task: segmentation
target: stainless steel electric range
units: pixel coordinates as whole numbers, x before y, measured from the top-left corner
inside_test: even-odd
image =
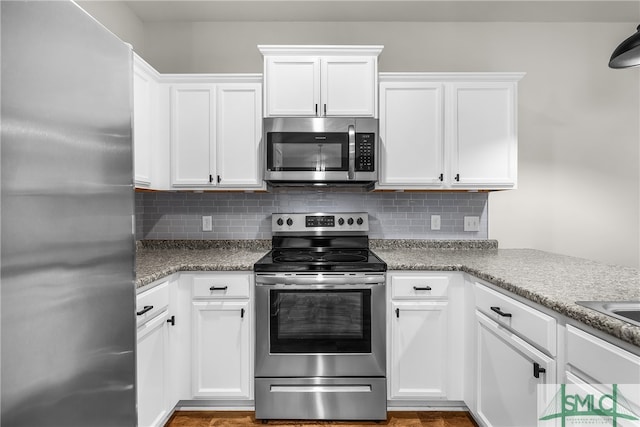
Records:
[[[386,415],[385,273],[387,265],[368,248],[368,213],[298,213],[294,214],[272,214],[273,249],[254,265],[256,288],[256,334],[255,401],[256,419],[385,420]]]

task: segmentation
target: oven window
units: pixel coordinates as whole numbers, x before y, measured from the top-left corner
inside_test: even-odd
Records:
[[[360,290],[270,290],[270,353],[371,353],[371,289]]]
[[[348,170],[348,135],[344,133],[325,133],[320,135],[313,133],[268,133],[267,149],[267,160],[269,170],[276,171],[335,171]]]

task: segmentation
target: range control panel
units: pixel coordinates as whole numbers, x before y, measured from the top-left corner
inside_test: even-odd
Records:
[[[357,213],[274,213],[272,216],[272,232],[303,232],[336,231],[351,231],[366,232],[369,230],[368,213]]]

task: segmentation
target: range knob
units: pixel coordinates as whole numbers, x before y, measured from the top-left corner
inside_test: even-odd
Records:
[[[292,226],[293,224],[293,220],[290,218],[288,218],[286,222],[288,226]]]
[[[350,225],[353,225],[354,221],[353,218],[349,218],[347,222],[349,226]]]
[[[340,226],[344,225],[344,221],[345,222],[343,218],[342,217],[338,219],[338,223]]]
[[[364,221],[363,220],[360,216],[357,220],[357,224],[360,225],[362,225]]]
[[[278,218],[276,222],[278,226],[282,226],[284,223],[283,219],[282,218]]]

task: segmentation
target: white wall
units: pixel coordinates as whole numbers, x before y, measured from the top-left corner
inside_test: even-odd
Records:
[[[144,52],[144,27],[142,22],[135,13],[132,12],[130,8],[120,1],[114,0],[103,1],[89,0],[76,0],[77,4],[122,40],[132,45],[135,51],[142,55]]]
[[[640,143],[640,68],[613,71],[606,66],[612,50],[635,30],[636,23],[517,23],[315,22],[202,22],[198,23],[145,23],[143,57],[161,72],[262,72],[262,60],[256,44],[381,44],[386,47],[380,57],[380,71],[524,71],[528,75],[521,81],[519,96],[519,190],[495,192],[489,196],[489,234],[504,248],[527,247],[636,267],[640,266]]]

